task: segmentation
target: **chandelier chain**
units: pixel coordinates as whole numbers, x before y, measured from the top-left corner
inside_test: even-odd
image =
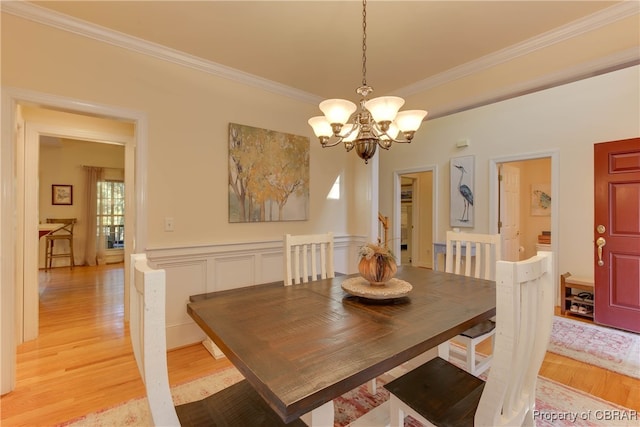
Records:
[[[363,14],[362,12],[363,19],[362,30],[363,28],[362,49],[362,72],[363,76],[362,81],[362,86],[367,86],[366,79],[366,51],[367,47],[366,42],[366,0],[363,0]]]

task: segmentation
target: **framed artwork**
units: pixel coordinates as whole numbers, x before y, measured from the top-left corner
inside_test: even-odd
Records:
[[[254,222],[266,222],[304,220],[308,220],[309,198],[309,177],[310,147],[309,138],[239,124],[229,123],[229,223]]]
[[[551,212],[551,201],[552,203],[550,184],[531,184],[531,216],[550,216]]]
[[[73,185],[63,185],[54,184],[52,187],[52,205],[73,205]]]
[[[474,156],[463,156],[450,159],[450,223],[451,227],[474,227],[474,188],[475,159]]]

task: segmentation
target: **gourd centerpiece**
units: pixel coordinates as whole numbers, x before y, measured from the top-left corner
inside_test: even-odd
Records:
[[[394,255],[388,247],[372,243],[367,243],[360,248],[359,252],[360,260],[358,266],[359,273],[364,278],[373,286],[384,286],[389,280],[393,278],[397,271],[396,259]]]

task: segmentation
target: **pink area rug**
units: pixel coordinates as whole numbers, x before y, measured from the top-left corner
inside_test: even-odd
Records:
[[[557,316],[554,319],[548,351],[562,355],[580,361],[635,378],[640,378],[640,335]]]
[[[539,377],[536,394],[537,408],[536,422],[538,426],[638,426],[638,414],[634,412],[549,380]],[[387,404],[388,392],[381,386],[393,378],[389,373],[378,378],[378,389],[375,395],[369,394],[365,385],[351,391],[334,400],[335,414],[335,427],[343,427],[351,424],[368,427],[389,425]],[[88,427],[153,426],[145,397],[131,400],[115,407],[87,415],[61,425],[72,427]],[[234,368],[228,368],[212,374],[172,388],[172,394],[176,405],[203,398],[242,379],[242,375]],[[408,416],[404,427],[415,427],[420,425]]]

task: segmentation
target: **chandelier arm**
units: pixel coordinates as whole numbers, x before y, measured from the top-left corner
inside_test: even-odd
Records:
[[[341,137],[335,137],[336,138],[334,141],[330,142],[329,141],[334,138],[333,136],[332,138],[323,143],[322,146],[326,148],[327,147],[333,147],[343,142],[343,138]]]

